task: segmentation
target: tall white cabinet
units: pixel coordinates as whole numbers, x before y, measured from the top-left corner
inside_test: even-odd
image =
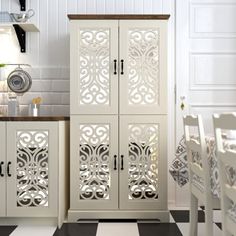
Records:
[[[168,15],[98,15],[69,15],[71,33],[70,37],[71,89],[71,154],[70,171],[71,175],[69,221],[76,221],[85,218],[157,218],[164,221],[168,221],[167,196],[167,127],[166,123],[167,117],[167,31]]]

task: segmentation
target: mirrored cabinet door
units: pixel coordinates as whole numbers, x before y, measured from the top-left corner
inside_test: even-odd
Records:
[[[118,203],[118,144],[117,140],[118,128],[118,120],[117,116],[87,116],[80,115],[71,117],[71,124],[73,128],[71,131],[71,173],[73,177],[71,180],[71,209],[118,209]]]
[[[166,187],[166,157],[167,159],[166,150],[166,121],[165,116],[124,116],[122,115],[120,119],[120,167],[120,209],[141,209],[145,210],[166,209],[167,190]]]
[[[90,20],[84,20],[79,22],[75,21],[71,22],[71,56],[70,60],[71,68],[71,114],[118,114],[118,20],[108,20],[110,21],[100,20],[99,22]]]
[[[7,125],[7,176],[7,216],[56,216],[58,205],[57,206],[58,190],[57,178],[58,170],[58,131],[57,122],[9,122]]]
[[[120,114],[167,114],[167,33],[166,26],[167,22],[163,21],[141,20],[122,20],[120,23],[120,89]]]

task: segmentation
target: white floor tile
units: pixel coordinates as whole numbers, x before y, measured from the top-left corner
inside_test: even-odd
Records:
[[[168,209],[171,210],[188,210],[191,208],[188,206],[177,206],[171,205],[171,207],[170,205]],[[200,208],[199,207],[199,209],[200,209]]]
[[[187,235],[189,235],[189,223],[177,223],[178,226],[181,232],[184,236]],[[206,236],[205,229],[205,224],[203,223],[198,223],[198,236]],[[214,224],[214,231],[213,235],[216,236],[222,236],[222,233],[220,229]]]
[[[19,226],[9,235],[12,236],[52,236],[54,233],[56,229],[56,227],[54,226]]]
[[[124,236],[128,234],[130,236],[139,236],[138,226],[137,223],[99,223],[98,225],[97,232],[96,236]]]
[[[175,223],[175,221],[170,213],[170,223]]]
[[[214,210],[213,214],[213,218],[214,222],[220,223],[221,222],[222,222],[221,210]]]

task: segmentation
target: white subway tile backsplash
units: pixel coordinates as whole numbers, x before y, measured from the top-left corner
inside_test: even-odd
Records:
[[[0,92],[7,92],[8,90],[7,82],[5,79],[4,81],[0,81]]]
[[[29,73],[32,79],[39,79],[40,77],[41,69],[37,67],[22,67],[23,69]],[[13,67],[12,70],[14,69]]]
[[[41,93],[41,97],[42,97],[43,104],[48,105],[61,105],[62,103],[62,94],[60,93]],[[67,105],[69,105],[68,103]]]
[[[54,115],[52,112],[52,105],[41,105],[40,108],[40,115],[44,116],[49,115]]]
[[[29,106],[27,105],[20,105],[19,110],[20,115],[23,116],[27,116],[29,113]]]
[[[33,80],[31,90],[30,88],[30,92],[42,92],[40,91],[47,92],[51,92],[52,90],[52,81],[50,80]]]
[[[69,92],[70,90],[70,85],[69,80],[52,80],[52,91],[59,92]]]
[[[64,79],[69,78],[70,74],[69,76],[69,68],[67,67],[63,67],[65,68],[61,67],[62,68],[58,67],[54,67],[56,68],[51,67],[49,68],[44,67],[41,69],[40,78],[43,79]]]
[[[61,93],[61,103],[62,105],[66,105],[70,104],[70,93]]]
[[[1,105],[7,105],[8,101],[8,93],[0,93],[0,97]]]
[[[70,113],[70,106],[68,105],[59,105],[57,106],[52,106],[52,111],[50,112],[54,115],[69,115]]]
[[[18,98],[20,105],[27,105],[31,103],[33,99],[33,98],[40,97],[41,97],[41,92],[34,92],[36,93],[30,92],[26,92],[24,95],[20,96],[18,96]]]

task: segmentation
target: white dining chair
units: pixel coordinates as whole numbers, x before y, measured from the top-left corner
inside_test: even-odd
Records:
[[[224,236],[236,235],[236,182],[236,165],[236,149],[230,149],[229,146],[224,143],[223,137],[225,131],[229,132],[230,131],[236,130],[236,113],[232,113],[230,114],[223,114],[219,115],[215,114],[213,116],[214,128],[216,141],[217,151],[217,161],[219,169],[220,178],[221,194],[221,199],[222,221],[222,228]],[[232,140],[228,141],[226,140],[226,142],[232,142],[233,147],[234,145]]]
[[[190,227],[189,236],[197,236],[198,228],[198,208],[199,202],[205,206],[205,235],[209,236],[213,236],[213,206],[219,208],[220,206],[220,202],[218,198],[214,197],[211,190],[210,179],[210,167],[208,162],[206,141],[202,119],[200,115],[196,116],[184,116],[183,120],[184,124],[184,132],[186,141],[187,153],[187,157],[189,173],[190,195]],[[198,133],[192,133],[193,130]]]

